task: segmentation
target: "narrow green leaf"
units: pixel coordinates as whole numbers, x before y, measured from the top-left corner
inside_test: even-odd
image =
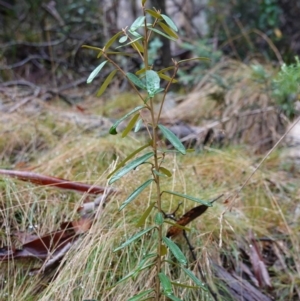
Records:
[[[140,105],[142,106],[139,106],[135,108],[124,116],[115,122],[111,128],[110,127],[109,133],[113,135],[116,135],[117,133],[116,129],[119,124],[127,118],[138,111],[146,107],[145,105]]]
[[[200,287],[206,291],[207,291],[207,286],[201,281],[196,277],[192,271],[183,267],[182,268],[183,270],[187,275],[196,285]]]
[[[140,36],[134,40],[131,41],[125,44],[121,45],[117,47],[116,48],[116,49],[130,45],[133,43],[135,43],[135,42],[140,40],[143,39],[143,36]]]
[[[166,175],[157,171],[158,170],[153,169],[152,172],[153,170],[153,174],[154,172],[157,176],[162,177],[166,177]]]
[[[105,65],[107,62],[107,60],[106,60],[102,62],[99,66],[95,68],[88,78],[87,81],[88,84],[92,82],[93,80],[98,74]]]
[[[160,88],[160,78],[156,72],[152,70],[147,70],[146,73],[146,85],[148,94],[152,97],[153,93]]]
[[[111,184],[118,180],[126,174],[152,157],[154,153],[153,152],[149,152],[137,158],[126,165],[118,171],[110,178],[109,183],[110,184]]]
[[[169,27],[175,31],[176,32],[178,31],[177,27],[171,18],[170,19],[167,15],[161,14],[161,16],[164,20],[169,26]]]
[[[149,146],[152,145],[152,141],[149,141],[148,143],[142,146],[136,150],[126,157],[123,161],[119,163],[116,167],[107,177],[108,178],[109,178],[118,170],[125,165],[125,163],[135,156],[135,155],[143,150]]]
[[[205,57],[195,57],[197,58],[192,58],[178,61],[178,64],[191,61],[198,60],[210,61],[210,59]]]
[[[166,175],[167,177],[171,177],[172,175],[172,173],[167,169],[161,166],[159,169],[159,171]]]
[[[164,126],[160,124],[158,126],[161,131],[163,135],[180,153],[185,154],[186,154],[186,151],[184,146],[177,136],[170,130]]]
[[[159,25],[163,30],[166,34],[176,39],[178,39],[178,35],[168,26],[162,22],[157,23],[159,24]]]
[[[123,203],[120,207],[119,210],[120,212],[123,209],[132,201],[147,187],[150,185],[153,180],[154,179],[149,179],[130,194],[130,195]]]
[[[147,290],[142,292],[135,295],[127,300],[128,301],[137,301],[142,300],[142,298],[146,296],[155,290],[153,289],[149,289]]]
[[[172,294],[173,292],[171,281],[169,279],[164,273],[160,272],[158,276],[159,276],[160,282],[162,286],[164,293],[164,294],[168,296]]]
[[[98,59],[102,56],[103,52],[104,51],[99,51],[98,56],[97,54],[97,59]]]
[[[138,33],[139,32],[133,31],[129,29],[128,31],[133,37],[138,38],[143,38],[143,36]]]
[[[170,66],[165,68],[164,68],[158,71],[158,74],[165,73],[167,71],[172,70],[176,67],[174,66]]]
[[[187,195],[171,191],[164,191],[161,193],[166,193],[178,196],[183,198],[188,199],[195,202],[205,205],[209,207],[212,207],[212,203],[210,202],[206,202],[197,198]]]
[[[167,247],[166,246],[162,244],[160,250],[160,256],[165,256],[167,253]]]
[[[124,31],[120,31],[117,33],[110,39],[109,40],[104,47],[104,48],[106,52],[115,41],[123,32]]]
[[[136,225],[138,227],[140,227],[144,225],[147,218],[150,214],[152,210],[156,203],[154,202],[152,202],[148,207],[144,213],[143,214],[138,221]]]
[[[151,258],[155,257],[158,255],[155,253],[150,253],[146,255],[139,263],[136,269],[138,271],[139,271],[143,268],[145,263]]]
[[[107,289],[110,289],[127,280],[132,277],[136,274],[136,270],[134,270],[132,271],[117,282],[112,286],[111,286]]]
[[[125,242],[120,246],[113,251],[115,252],[129,245],[134,241],[138,239],[147,233],[155,228],[155,226],[154,226],[147,228],[137,233]]]
[[[142,0],[142,6],[144,6],[147,1],[148,0]]]
[[[119,55],[128,56],[132,56],[135,54],[131,53],[124,52],[114,51],[110,51],[105,53],[108,55]]]
[[[124,36],[119,39],[119,43],[123,43],[127,41],[128,37],[126,34],[125,36]]]
[[[182,252],[178,246],[170,239],[164,236],[163,238],[162,238],[164,242],[168,247],[173,254],[174,256],[179,262],[180,263],[184,265],[187,265],[187,260]]]
[[[161,212],[157,212],[155,216],[155,224],[158,225],[162,225],[164,221],[164,217],[162,213]]]
[[[143,68],[135,72],[136,75],[140,75],[144,73],[145,73],[146,69],[145,71],[145,68]]]
[[[132,129],[135,125],[140,115],[139,113],[138,113],[134,115],[122,133],[121,137],[123,138],[127,136],[127,135]]]
[[[161,19],[162,18],[160,14],[155,11],[150,9],[146,9],[145,11],[153,17],[157,19]]]
[[[173,79],[170,77],[164,74],[160,73],[158,73],[159,77],[169,82],[173,83],[177,83],[179,81],[174,78]]]
[[[174,301],[184,301],[182,299],[178,298],[175,296],[171,294],[170,295],[166,295],[168,298]]]
[[[141,119],[139,119],[136,124],[135,127],[134,131],[135,133],[139,131],[141,127],[142,123],[143,125],[143,120]]]
[[[176,282],[171,281],[172,285],[175,286],[186,288],[193,289],[199,289],[199,287],[197,286],[188,285]]]
[[[101,48],[87,45],[83,45],[80,47],[85,48],[98,51],[103,51]]]
[[[145,265],[145,266],[142,267],[137,270],[136,274],[140,273],[142,271],[150,268],[151,266],[151,268],[157,264],[153,261],[153,262],[150,263]],[[154,255],[157,256],[157,254]]]
[[[176,39],[168,35],[167,35],[161,31],[155,28],[149,27],[148,30],[150,30],[160,35],[164,36],[164,37],[173,41],[176,41]]]
[[[134,74],[130,73],[126,73],[127,78],[135,85],[144,90],[148,89],[147,88],[145,84]]]
[[[144,24],[145,18],[145,16],[139,16],[133,23],[130,27],[131,32],[132,31],[135,31]]]
[[[146,267],[150,266],[152,264],[149,264],[145,266],[145,264],[149,259],[157,256],[157,254],[153,253],[149,253],[151,254],[147,254],[139,263],[137,267],[128,274],[121,279],[112,286],[107,289],[110,289],[121,283],[134,276],[141,271]],[[154,264],[153,262],[152,265]]]
[[[116,69],[112,71],[105,80],[98,91],[96,95],[98,97],[100,97],[105,91],[107,87],[110,83],[115,75],[117,71]]]
[[[143,44],[141,44],[137,41],[133,43],[131,43],[131,45],[134,49],[140,51],[138,52],[144,53],[144,49],[142,45]]]
[[[160,88],[154,91],[153,92],[150,96],[149,94],[149,97],[153,97],[155,95],[164,91],[166,89],[162,88]],[[145,103],[147,102],[145,101],[144,101]]]

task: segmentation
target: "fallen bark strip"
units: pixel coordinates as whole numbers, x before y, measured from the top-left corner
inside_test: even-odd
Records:
[[[105,193],[106,195],[118,192],[117,190],[110,188],[94,185],[87,184],[79,182],[72,181],[61,178],[43,175],[31,172],[25,171],[12,170],[0,169],[0,175],[8,176],[11,177],[16,178],[23,181],[27,181],[37,185],[52,186],[57,187],[63,189],[73,190],[84,193],[94,194],[96,195]]]

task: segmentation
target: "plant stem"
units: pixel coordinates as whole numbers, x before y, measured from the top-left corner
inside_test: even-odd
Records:
[[[155,118],[154,113],[154,109],[153,98],[151,98],[149,102],[150,102],[150,108],[152,128],[152,138],[153,142],[152,146],[154,154],[154,166],[156,171],[159,171],[158,152],[157,148],[158,126],[157,128],[158,119]],[[157,227],[158,231],[158,242],[157,249],[156,272],[156,283],[155,288],[156,300],[159,301],[160,299],[160,283],[159,274],[161,270],[162,261],[161,260],[161,256],[162,234],[162,224]],[[145,23],[144,30],[145,35],[144,44],[144,60],[145,70],[147,71],[149,67],[148,64],[148,38],[147,40],[148,33],[147,26],[147,22],[146,17],[144,23]],[[160,180],[158,175],[154,174],[154,179],[156,186],[157,200],[156,200],[158,212],[162,212],[161,203]],[[144,9],[144,16],[146,16],[145,7]]]
[[[158,225],[158,232],[157,259],[156,266],[157,270],[156,279],[156,300],[159,301],[160,299],[160,280],[158,276],[159,273],[161,269],[161,256],[162,234],[162,225]],[[158,129],[156,120],[155,120],[153,104],[153,99],[150,100],[151,115],[153,131],[153,144],[152,146],[154,154],[154,166],[156,171],[160,170],[159,169],[159,167],[157,145]],[[154,175],[154,178],[156,185],[157,200],[156,200],[158,212],[162,212],[161,203],[160,181],[160,179],[158,175]]]

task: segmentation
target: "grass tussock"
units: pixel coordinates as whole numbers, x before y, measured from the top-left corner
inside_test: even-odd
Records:
[[[275,300],[295,300],[300,283],[299,274],[300,259],[299,218],[298,206],[300,191],[295,174],[285,169],[280,156],[280,150],[274,152],[256,172],[245,187],[237,194],[242,185],[257,166],[262,158],[243,146],[233,146],[220,149],[207,148],[184,156],[167,156],[165,166],[173,172],[173,177],[164,179],[161,188],[193,195],[207,201],[224,194],[223,198],[215,203],[205,214],[189,224],[188,234],[197,254],[198,262],[215,285],[217,280],[213,278],[212,262],[221,264],[225,262],[238,263],[241,257],[241,250],[249,247],[249,230],[258,238],[270,237],[276,241],[278,263],[283,260],[280,268],[272,266],[270,272]],[[154,268],[142,272],[141,276],[131,278],[119,285],[113,286],[136,267],[146,254],[155,252],[155,236],[145,236],[135,244],[114,253],[114,249],[138,231],[136,222],[154,198],[154,189],[151,185],[135,201],[119,213],[118,208],[129,194],[149,177],[146,163],[115,183],[114,187],[121,193],[111,198],[104,208],[99,208],[91,229],[80,238],[63,258],[59,267],[44,274],[31,274],[32,269],[42,265],[38,260],[18,260],[1,263],[0,284],[0,299],[26,301],[45,300],[125,300],[136,293],[151,287],[154,277]],[[118,162],[135,150],[137,145],[142,145],[145,138],[132,136],[124,139],[101,135],[101,128],[87,128],[67,118],[61,118],[58,108],[48,107],[37,114],[20,113],[1,114],[1,126],[0,151],[2,168],[28,169],[44,174],[100,185],[106,185],[108,173],[113,169],[112,161]],[[20,246],[16,233],[36,234],[41,236],[59,228],[60,222],[77,219],[77,209],[88,196],[48,187],[40,187],[11,179],[1,178],[0,213],[0,229],[1,246]],[[94,112],[123,113],[135,101],[129,93],[104,104],[103,108],[92,107]],[[163,194],[163,207],[166,213],[173,212],[179,202],[183,202],[176,215],[180,216],[197,205],[190,201],[181,199],[173,195]],[[185,300],[211,300],[208,293],[174,286],[175,294]],[[193,285],[184,273],[175,266],[167,266],[165,272],[175,281]],[[185,242],[180,236],[176,241],[190,260],[192,269],[198,273]]]

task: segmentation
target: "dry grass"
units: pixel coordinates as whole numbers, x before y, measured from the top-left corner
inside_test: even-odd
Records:
[[[239,146],[220,149],[208,149],[181,157],[170,155],[165,164],[168,169],[173,171],[173,178],[162,181],[163,188],[209,200],[221,194],[226,195],[202,216],[189,225],[189,235],[197,253],[201,265],[209,274],[211,261],[220,262],[220,253],[238,260],[234,253],[245,242],[250,229],[258,237],[273,237],[284,247],[289,246],[288,254],[289,258],[283,258],[292,261],[294,269],[276,271],[271,280],[276,292],[277,300],[293,300],[292,289],[299,287],[300,250],[298,205],[300,190],[296,178],[289,170],[285,170],[278,151],[273,153],[251,179],[235,200],[233,210],[226,211],[235,193],[251,173],[261,158],[245,147]],[[147,165],[141,167],[113,185],[122,193],[113,197],[101,211],[88,233],[82,236],[64,258],[59,268],[46,275],[30,275],[30,269],[41,265],[38,261],[11,261],[1,264],[0,283],[0,300],[36,300],[123,300],[140,291],[151,287],[154,277],[154,269],[143,271],[141,275],[108,289],[130,272],[147,253],[155,252],[155,234],[145,236],[134,245],[114,253],[114,249],[138,230],[134,224],[155,196],[151,186],[123,211],[119,213],[118,208],[126,196],[149,176]],[[19,112],[10,115],[1,113],[1,133],[0,150],[2,167],[21,169],[32,168],[37,172],[83,182],[105,185],[112,161],[122,159],[142,143],[143,138],[131,137],[124,139],[117,137],[100,135],[101,128],[87,129],[79,124],[60,117],[59,108],[40,108],[38,113]],[[17,231],[32,232],[42,235],[58,228],[61,221],[76,219],[76,210],[86,197],[75,193],[46,187],[38,187],[15,180],[2,178],[0,200],[1,246],[10,245],[16,241],[10,234]],[[192,202],[169,195],[164,195],[163,206],[166,212],[173,212],[179,201],[183,201],[178,216],[196,205]],[[185,300],[211,300],[205,292],[176,287],[175,294]],[[183,272],[172,266],[165,266],[165,270],[174,280],[190,284]],[[121,112],[132,105],[129,93],[123,102],[121,95],[113,100],[114,105],[122,103]],[[102,108],[90,106],[94,112],[119,112],[107,101]],[[182,239],[177,239],[185,254],[190,257],[188,248]]]

